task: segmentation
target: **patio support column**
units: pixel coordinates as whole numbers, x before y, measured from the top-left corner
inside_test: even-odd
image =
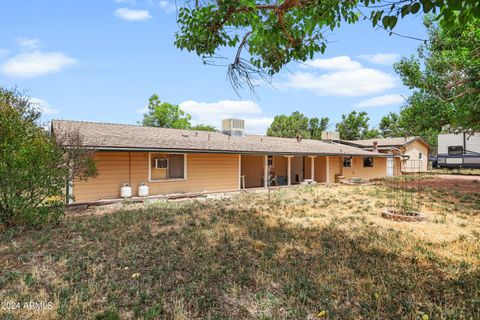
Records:
[[[329,156],[326,156],[326,183],[330,183],[330,168],[329,164],[330,160]]]
[[[269,180],[268,173],[268,155],[265,155],[264,158],[264,186],[265,188],[268,187],[268,178]]]
[[[241,168],[241,154],[239,154],[238,157],[238,189],[240,190],[242,189],[242,185]]]
[[[291,156],[287,156],[287,185],[290,186],[291,184]]]
[[[311,177],[310,177],[312,181],[315,181],[315,165],[314,163],[316,156],[309,156],[311,161]]]

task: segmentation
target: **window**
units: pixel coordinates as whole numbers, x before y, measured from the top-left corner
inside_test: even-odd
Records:
[[[373,158],[371,157],[365,157],[363,160],[363,167],[373,167]]]
[[[343,167],[351,167],[351,163],[352,159],[351,157],[344,157],[343,160]]]
[[[150,181],[159,181],[181,179],[186,179],[185,170],[186,160],[184,154],[159,154],[151,154],[150,175]]]
[[[421,160],[422,160],[423,154],[421,153],[418,154],[418,159]]]
[[[451,155],[462,155],[464,151],[463,148],[463,146],[449,146],[448,149],[448,154]]]

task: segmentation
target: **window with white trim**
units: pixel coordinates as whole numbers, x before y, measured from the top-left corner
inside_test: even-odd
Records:
[[[343,160],[343,167],[351,167],[352,157],[344,157]]]
[[[172,154],[156,153],[152,153],[150,157],[150,181],[159,181],[174,180],[185,179],[186,163],[185,158],[185,154]]]

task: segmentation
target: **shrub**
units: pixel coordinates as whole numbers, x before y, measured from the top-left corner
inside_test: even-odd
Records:
[[[58,221],[63,214],[65,204],[64,192],[66,183],[71,171],[71,164],[66,162],[70,151],[59,146],[53,137],[35,123],[41,115],[31,102],[16,90],[8,90],[0,87],[0,223],[7,226],[23,224],[36,226]]]

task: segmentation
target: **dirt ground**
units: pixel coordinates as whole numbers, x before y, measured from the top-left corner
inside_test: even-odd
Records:
[[[455,175],[439,175],[429,179],[421,180],[413,182],[414,183],[421,187],[429,187],[437,189],[456,189],[459,193],[464,194],[480,193],[480,176],[471,176],[463,175],[465,176]]]

